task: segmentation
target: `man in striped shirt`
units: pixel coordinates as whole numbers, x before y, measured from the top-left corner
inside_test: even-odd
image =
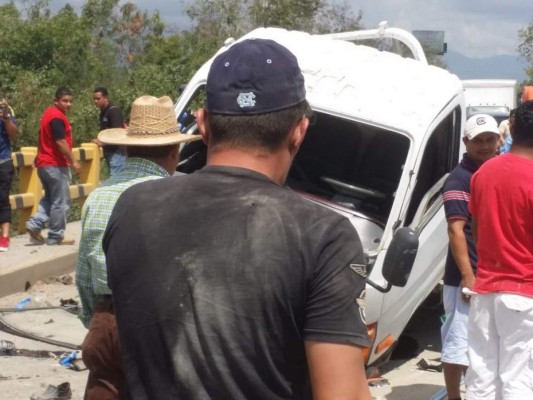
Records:
[[[471,229],[471,216],[468,210],[468,205],[470,197],[470,181],[473,174],[483,163],[497,154],[499,131],[497,123],[493,117],[483,114],[478,114],[469,118],[466,124],[463,141],[467,150],[460,163],[450,174],[443,186],[444,207],[448,225],[449,247],[445,270],[443,299],[446,318],[441,330],[442,342],[442,350],[441,359],[448,396],[450,400],[460,399],[460,385],[461,379],[468,366],[468,357],[467,328],[469,308],[469,295],[461,292],[463,288],[472,289],[475,281],[475,271],[477,260],[477,255]]]

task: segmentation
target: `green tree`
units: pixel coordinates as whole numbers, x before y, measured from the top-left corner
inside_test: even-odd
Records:
[[[254,26],[271,26],[308,31],[312,31],[314,26],[315,18],[321,9],[325,6],[326,2],[322,0],[253,0],[248,11],[251,21]]]
[[[533,20],[527,27],[519,30],[518,32],[519,40],[521,41],[518,47],[518,51],[522,58],[523,58],[529,63],[529,67],[526,69],[526,73],[530,79],[529,83],[533,83]]]
[[[362,22],[363,13],[360,9],[356,14],[349,3],[346,2],[342,3],[333,2],[335,3],[327,3],[320,8],[315,18],[315,22],[311,30],[317,33],[332,33],[354,31],[364,29]]]

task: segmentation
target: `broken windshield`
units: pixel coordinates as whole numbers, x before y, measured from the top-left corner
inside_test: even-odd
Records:
[[[372,217],[384,225],[387,221],[409,149],[409,139],[401,134],[323,113],[315,113],[316,121],[311,125],[291,168],[286,185],[298,191],[318,196],[352,210]]]

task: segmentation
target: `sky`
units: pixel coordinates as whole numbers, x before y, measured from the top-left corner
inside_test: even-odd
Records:
[[[482,58],[498,55],[518,55],[516,48],[519,44],[518,30],[533,22],[533,6],[530,0],[346,0],[356,13],[361,10],[363,14],[362,22],[366,28],[375,28],[381,20],[388,21],[389,26],[410,30],[445,30],[445,41],[448,45],[448,49],[459,52],[469,57]],[[174,25],[180,29],[186,29],[190,23],[183,11],[183,3],[189,0],[137,0],[137,4],[141,9],[149,11],[158,10],[165,21]],[[84,0],[50,0],[51,10],[57,10],[68,2],[78,10]],[[342,2],[345,0],[334,0]]]

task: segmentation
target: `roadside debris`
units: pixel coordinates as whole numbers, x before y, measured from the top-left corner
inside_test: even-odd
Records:
[[[72,369],[77,371],[81,371],[87,369],[87,368],[83,362],[80,351],[75,351],[62,358],[59,363],[64,366]]]
[[[79,314],[80,309],[78,301],[75,300],[71,298],[67,299],[60,299],[60,306],[63,308],[67,311],[75,315]]]
[[[33,394],[30,396],[30,400],[66,400],[71,399],[72,393],[69,382],[64,382],[57,386],[52,385],[48,385],[45,391],[41,395]]]
[[[78,314],[78,302],[72,299],[72,298],[60,300],[60,306],[52,306],[29,308],[25,307],[32,301],[32,297],[26,297],[15,306],[15,308],[0,308],[0,313],[13,312],[22,312],[35,311],[49,309],[62,309],[76,315]],[[75,350],[81,349],[80,345],[73,344],[54,340],[49,338],[42,337],[22,330],[10,324],[0,316],[0,330],[13,335],[26,338]],[[44,324],[54,323],[53,319],[51,319]],[[2,351],[1,346],[0,351]]]
[[[72,275],[70,274],[65,274],[67,275],[63,275],[56,279],[58,283],[59,282],[62,283],[65,285],[70,285],[74,283],[74,279]]]
[[[388,386],[391,384],[390,383],[387,378],[382,377],[379,377],[375,378],[371,378],[367,380],[370,387],[377,387]]]
[[[76,350],[80,350],[82,346],[74,344],[55,340],[30,333],[17,328],[6,321],[0,317],[0,330],[10,334],[25,338],[42,342],[70,349]]]
[[[79,310],[79,306],[77,301],[71,298],[67,299],[59,299],[60,305],[58,306],[51,305],[49,302],[43,303],[46,305],[42,305],[43,301],[37,297],[33,300],[32,297],[27,297],[17,303],[15,307],[7,308],[0,308],[0,313],[14,312],[33,311],[45,310],[58,309],[62,309],[71,313],[78,316]],[[36,306],[29,307],[25,307],[33,301]]]
[[[0,356],[19,356],[39,358],[53,358],[59,360],[68,356],[68,354],[63,351],[36,350],[22,349],[17,349],[14,343],[10,341],[6,340],[0,340]]]
[[[4,353],[10,354],[15,348],[15,346],[13,342],[6,340],[0,340],[0,354],[6,354]]]
[[[422,358],[416,365],[419,369],[426,370],[430,370],[438,372],[442,372],[442,364],[430,364],[426,359]]]
[[[76,371],[82,371],[88,369],[83,362],[80,351],[75,351],[71,353],[66,353],[63,351],[35,350],[23,349],[16,349],[14,343],[6,340],[0,340],[0,356],[18,356],[38,358],[52,358],[58,361],[60,365],[67,367]]]
[[[16,309],[21,310],[25,308],[31,301],[32,300],[31,297],[26,297],[18,303],[17,302]]]

